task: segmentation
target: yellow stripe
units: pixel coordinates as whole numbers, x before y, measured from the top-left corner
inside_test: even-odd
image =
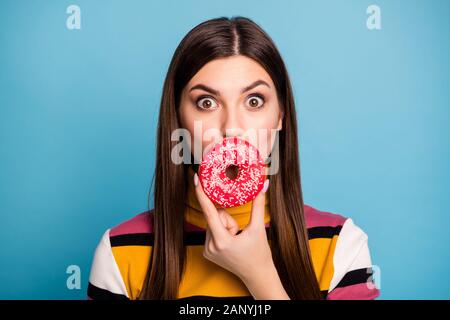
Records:
[[[221,297],[232,296],[247,296],[251,295],[245,286],[237,276],[203,257],[203,246],[187,246],[187,261],[185,274],[190,276],[184,276],[180,284],[179,297],[180,298],[196,295],[205,295]]]
[[[317,238],[309,240],[310,247],[314,270],[321,290],[328,290],[331,281],[334,273],[333,257],[337,239],[338,239],[338,236],[334,236],[333,238]]]
[[[113,254],[118,265],[129,296],[132,300],[136,299],[139,295],[145,279],[148,265],[152,248],[149,246],[119,246],[115,247],[112,247]]]
[[[179,298],[197,295],[215,296],[219,297],[236,296],[247,296],[251,294],[239,278],[232,273],[226,270],[203,257],[203,246],[187,246],[187,258],[185,271],[179,289]],[[148,264],[152,247],[146,246],[118,246],[112,248],[113,254],[118,265],[123,279],[125,283],[130,299],[136,299],[139,295],[145,279]],[[334,236],[332,239],[322,238],[318,238],[309,240],[314,270],[321,290],[328,290],[334,272],[333,261],[334,252],[338,236]]]

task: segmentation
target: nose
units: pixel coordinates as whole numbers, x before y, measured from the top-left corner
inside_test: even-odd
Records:
[[[243,127],[242,126],[242,121],[243,119],[241,115],[239,115],[239,111],[235,108],[231,107],[233,108],[226,108],[226,110],[224,110],[221,127],[221,132],[223,137],[229,136],[230,137],[238,136],[242,136],[244,131]]]

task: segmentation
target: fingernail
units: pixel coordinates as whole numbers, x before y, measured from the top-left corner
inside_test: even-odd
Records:
[[[194,185],[197,186],[198,184],[198,180],[199,182],[198,177],[197,173],[196,172],[194,175]]]
[[[266,179],[264,183],[263,190],[262,188],[262,193],[265,193],[267,190],[269,186],[269,179]]]

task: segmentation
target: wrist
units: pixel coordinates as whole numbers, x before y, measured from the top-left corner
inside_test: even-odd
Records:
[[[282,283],[275,266],[273,262],[263,268],[259,268],[249,276],[242,279],[247,288],[254,298],[257,300],[261,299],[266,300],[288,300],[290,299],[285,290]]]

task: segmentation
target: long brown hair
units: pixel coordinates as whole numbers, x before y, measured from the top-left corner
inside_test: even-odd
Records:
[[[183,243],[185,201],[187,194],[187,166],[174,164],[171,160],[171,151],[178,141],[171,141],[171,133],[180,127],[179,108],[181,93],[186,84],[205,64],[214,59],[238,55],[246,56],[258,62],[270,75],[275,85],[280,105],[284,114],[282,128],[279,132],[279,158],[281,162],[277,173],[269,176],[270,181],[269,196],[269,210],[271,218],[269,233],[273,259],[284,287],[291,299],[321,299],[322,297],[312,263],[305,223],[298,154],[297,123],[293,94],[287,70],[279,52],[271,38],[255,23],[250,19],[238,16],[230,19],[225,17],[208,20],[196,26],[184,37],[175,52],[170,64],[163,88],[157,131],[157,145],[153,218],[154,242],[146,278],[139,299],[176,299],[185,264],[186,252]]]

